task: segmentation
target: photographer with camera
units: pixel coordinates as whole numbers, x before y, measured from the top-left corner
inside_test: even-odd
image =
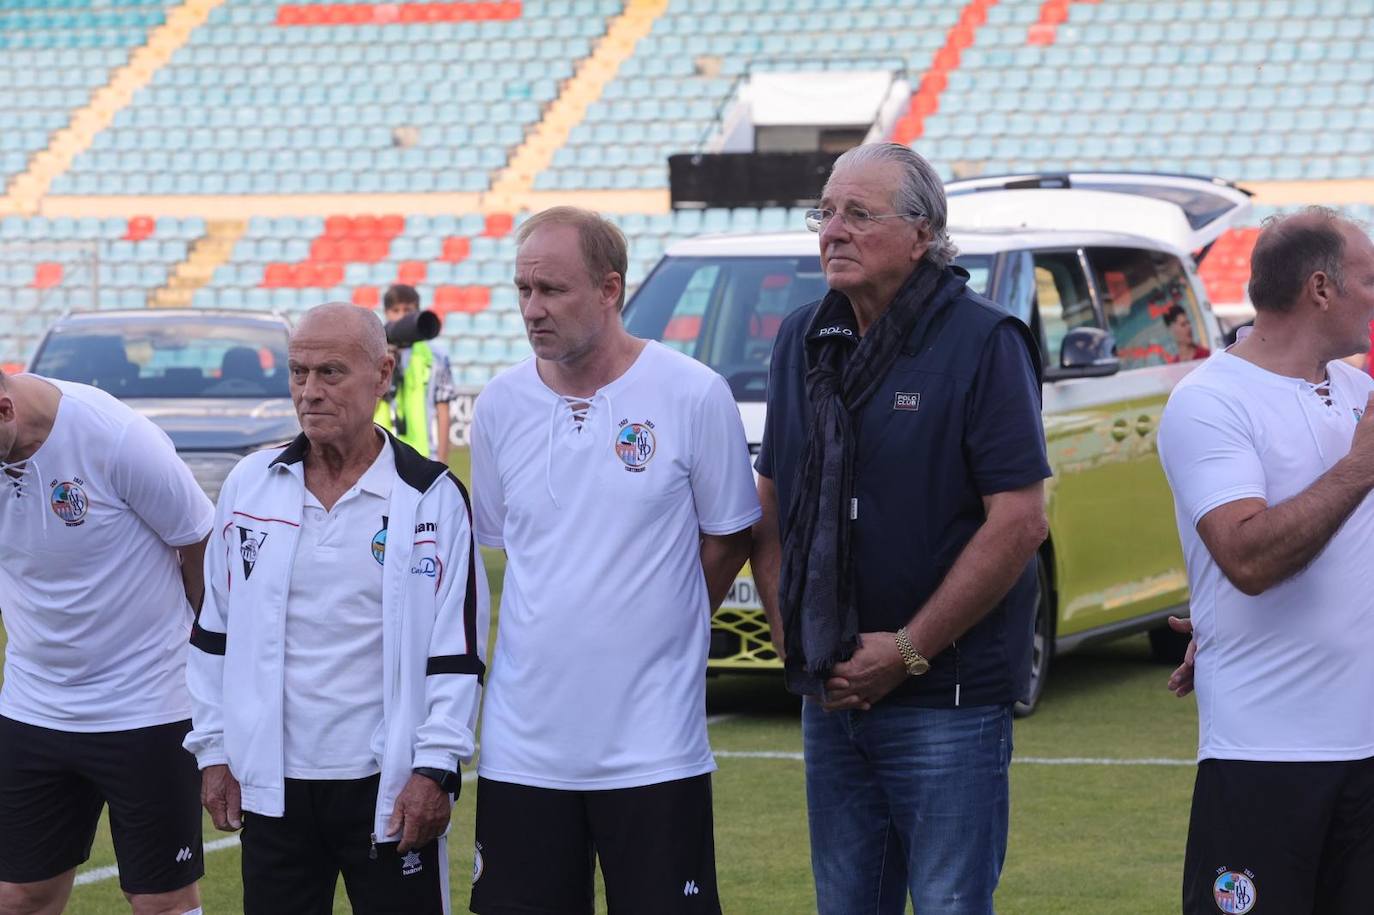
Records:
[[[446,464],[450,446],[449,427],[449,404],[456,399],[448,359],[427,342],[438,335],[441,323],[436,313],[420,310],[420,298],[414,287],[398,283],[388,289],[382,299],[387,340],[396,362],[390,389],[378,405],[374,420],[421,453]]]

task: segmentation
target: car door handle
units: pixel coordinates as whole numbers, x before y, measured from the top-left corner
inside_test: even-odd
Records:
[[[1153,430],[1154,424],[1154,418],[1149,415],[1140,415],[1137,419],[1135,428],[1138,435],[1142,437],[1146,436]]]
[[[1129,425],[1126,419],[1120,418],[1113,423],[1111,430],[1111,435],[1113,439],[1119,442],[1123,441],[1129,436]]]

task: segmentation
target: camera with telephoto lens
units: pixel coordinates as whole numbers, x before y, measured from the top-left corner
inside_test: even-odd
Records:
[[[441,319],[437,313],[427,310],[420,310],[409,314],[399,319],[385,323],[385,332],[388,344],[400,348],[411,347],[415,342],[431,340],[438,336],[441,330]]]
[[[384,326],[388,344],[399,349],[407,349],[417,342],[431,340],[438,336],[441,330],[441,319],[434,311],[419,310],[394,321],[386,322]],[[396,407],[396,396],[403,382],[404,374],[403,360],[398,355],[388,391],[383,399],[391,413],[393,431],[398,435],[405,436],[407,429],[407,419]]]

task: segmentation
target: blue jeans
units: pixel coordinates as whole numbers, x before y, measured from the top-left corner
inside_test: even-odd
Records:
[[[918,915],[993,915],[993,897],[1005,856],[1009,805],[1008,769],[1012,751],[1011,705],[942,709],[883,704],[868,711],[825,712],[819,702],[809,698],[804,702],[802,718],[812,862],[819,915],[885,915],[903,912],[908,892]]]

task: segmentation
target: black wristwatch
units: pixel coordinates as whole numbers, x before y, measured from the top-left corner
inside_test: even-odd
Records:
[[[412,770],[414,774],[420,775],[433,781],[443,790],[457,799],[461,790],[461,778],[457,772],[444,770],[432,767],[417,767]]]

